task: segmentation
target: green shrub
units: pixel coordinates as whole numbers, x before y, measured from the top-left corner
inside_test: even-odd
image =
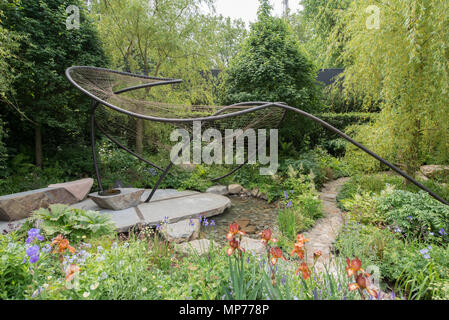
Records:
[[[26,249],[24,243],[19,242],[15,234],[12,233],[4,236],[0,234],[0,299],[11,299],[12,297],[16,299],[24,299],[25,290],[32,280],[32,276],[28,269],[28,265],[23,263]]]
[[[399,189],[399,188],[403,187],[403,178],[399,176],[380,173],[379,174],[365,175],[358,175],[352,176],[350,180],[345,183],[342,187],[337,196],[337,201],[339,202],[339,206],[343,208],[340,203],[344,199],[351,199],[358,193],[379,194],[388,185],[394,186]]]
[[[342,200],[342,205],[347,213],[346,217],[351,221],[364,224],[381,225],[385,222],[385,218],[378,210],[378,199],[374,196],[369,193],[363,192],[361,194],[357,193],[350,199],[346,199]]]
[[[282,202],[282,210],[292,211],[295,218],[295,234],[292,233],[293,226],[291,224],[292,219],[290,213],[281,212],[280,214],[283,221],[283,227],[288,236],[294,236],[298,233],[306,230],[313,226],[317,219],[323,216],[322,205],[318,192],[315,188],[313,180],[313,173],[306,176],[297,172],[293,167],[289,167],[288,175],[282,184],[284,191],[284,196]]]
[[[79,209],[71,208],[65,205],[55,204],[46,209],[42,208],[34,212],[33,219],[38,221],[40,227],[45,235],[49,237],[53,237],[62,234],[68,238],[75,240],[80,240],[83,236],[88,237],[98,237],[104,235],[109,235],[115,233],[115,225],[109,216],[95,211],[87,211]]]
[[[385,218],[387,224],[393,228],[397,228],[398,231],[407,237],[411,237],[417,239],[428,239],[448,242],[449,238],[446,233],[449,231],[449,206],[442,204],[433,198],[427,193],[423,191],[416,193],[400,190],[388,190],[382,194],[377,207],[379,211]]]

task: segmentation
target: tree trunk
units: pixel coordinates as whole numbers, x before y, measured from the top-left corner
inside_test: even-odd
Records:
[[[35,162],[36,166],[42,168],[43,158],[42,136],[42,129],[40,125],[37,125],[35,128]]]

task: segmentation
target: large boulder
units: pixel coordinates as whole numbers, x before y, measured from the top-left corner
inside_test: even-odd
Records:
[[[420,170],[424,176],[428,177],[429,178],[435,178],[444,176],[449,177],[449,166],[437,165],[423,165],[425,166],[421,166]]]
[[[14,221],[30,217],[32,212],[40,208],[46,208],[50,205],[55,203],[71,205],[79,201],[71,192],[64,188],[45,188],[2,196],[0,198],[0,220],[7,221]]]
[[[212,193],[222,195],[227,195],[229,192],[227,187],[222,185],[218,185],[211,187],[206,190],[206,193]]]
[[[198,238],[200,230],[200,219],[191,219],[189,220],[184,220],[171,224],[164,225],[160,230],[162,234],[169,242],[180,243],[196,240]]]
[[[239,184],[232,184],[228,186],[228,190],[229,194],[239,194],[243,189],[243,187]]]

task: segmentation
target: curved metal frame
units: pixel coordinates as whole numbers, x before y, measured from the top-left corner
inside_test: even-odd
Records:
[[[103,191],[98,166],[95,148],[95,117],[94,112],[97,105],[102,104],[112,109],[130,116],[141,119],[165,123],[187,123],[197,121],[215,121],[245,114],[272,107],[280,108],[300,114],[310,119],[340,136],[382,163],[420,188],[428,193],[437,200],[444,204],[449,205],[447,201],[386,160],[376,154],[364,146],[323,120],[306,112],[279,102],[270,102],[258,101],[233,104],[228,108],[242,106],[253,107],[230,113],[225,114],[221,114],[221,110],[211,116],[186,119],[163,118],[139,114],[122,109],[99,98],[83,88],[74,81],[70,75],[70,71],[76,69],[85,68],[115,73],[135,77],[157,80],[162,80],[159,82],[126,88],[114,93],[117,94],[144,88],[161,85],[173,84],[183,82],[179,79],[157,78],[116,71],[102,68],[90,67],[83,66],[79,67],[71,67],[66,70],[66,76],[73,85],[92,99],[91,124],[91,135],[92,149],[95,168],[98,183],[101,191]],[[172,160],[159,178],[146,202],[149,202],[162,181],[174,164]],[[241,168],[242,164],[224,176],[214,179],[215,181],[226,177]],[[124,150],[129,151],[126,147],[122,146],[116,141],[111,140]],[[150,162],[146,160],[144,161],[162,171],[162,168],[158,167]],[[137,155],[131,152],[129,153],[135,156]],[[138,157],[141,161],[143,158]]]

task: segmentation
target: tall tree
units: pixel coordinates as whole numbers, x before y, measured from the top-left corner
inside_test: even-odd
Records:
[[[211,5],[213,1],[209,0],[196,1],[192,0],[104,0],[93,6],[92,13],[99,21],[98,28],[105,45],[105,50],[112,59],[113,67],[147,75],[181,78],[185,80],[178,93],[168,92],[158,88],[158,92],[164,92],[163,98],[165,102],[171,99],[185,103],[212,103],[212,90],[207,85],[205,78],[202,74],[209,72],[212,67],[217,64],[217,46],[214,39],[217,21],[212,18],[202,14],[200,4]],[[144,144],[142,140],[145,129],[143,120],[136,120],[136,152],[142,153]]]
[[[313,64],[308,60],[303,52],[297,39],[286,21],[271,15],[272,8],[267,0],[261,0],[257,22],[251,25],[250,34],[246,40],[240,52],[232,59],[224,77],[223,90],[223,103],[228,104],[246,101],[280,101],[309,112],[315,112],[319,110],[318,94],[315,82],[315,72]],[[311,122],[294,113],[288,116],[281,132],[281,136],[286,140],[294,142],[299,149],[305,145],[304,135],[311,126]]]
[[[52,130],[58,136],[80,136],[86,123],[88,111],[86,99],[70,85],[64,75],[65,69],[73,65],[104,65],[105,59],[99,41],[92,26],[92,22],[85,17],[84,6],[82,0],[20,0],[17,8],[8,8],[4,10],[4,17],[2,24],[5,28],[22,36],[16,54],[18,58],[13,64],[16,74],[13,84],[15,95],[15,100],[23,113],[29,121],[22,123],[24,130],[34,129],[35,144],[35,160],[37,166],[42,166],[43,158],[43,142],[46,132]],[[70,6],[77,6],[80,11],[80,20],[79,29],[69,29],[66,23],[69,15],[65,10]]]

